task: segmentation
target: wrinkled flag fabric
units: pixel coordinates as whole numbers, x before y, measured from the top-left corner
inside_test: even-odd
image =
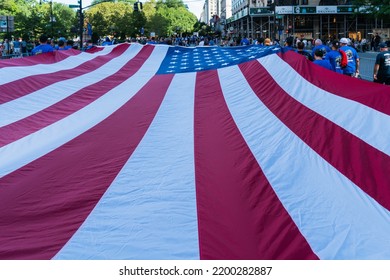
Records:
[[[292,51],[285,52],[278,47],[249,46],[228,48],[210,47],[189,48],[160,45],[121,44],[95,48],[89,53],[72,50],[0,62],[0,259],[171,259],[301,259],[390,259],[390,92],[389,87],[341,75],[319,67]]]

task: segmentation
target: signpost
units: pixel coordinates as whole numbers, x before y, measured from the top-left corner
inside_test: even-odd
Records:
[[[0,32],[8,32],[6,33],[13,32],[14,30],[14,17],[12,16],[0,16]]]

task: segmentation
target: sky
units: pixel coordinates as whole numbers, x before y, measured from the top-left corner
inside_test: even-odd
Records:
[[[200,15],[203,7],[204,1],[205,0],[183,0],[184,4],[187,4],[189,8],[190,11],[195,14],[198,19],[200,18]],[[77,0],[53,0],[53,2],[55,2],[67,4],[72,4],[77,5]],[[83,0],[83,7],[85,7],[91,4],[92,0]],[[140,2],[145,2],[144,0]]]

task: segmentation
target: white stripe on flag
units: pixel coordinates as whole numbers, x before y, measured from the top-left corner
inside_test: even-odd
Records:
[[[89,105],[69,116],[38,131],[5,146],[0,149],[0,178],[13,171],[46,154],[76,137],[92,127],[106,118],[114,112],[135,95],[143,86],[149,80],[154,76],[166,54],[168,48],[155,48],[149,58],[143,65],[137,73]]]
[[[175,76],[159,109],[149,129],[129,160],[85,222],[56,256],[57,259],[199,259],[199,251],[195,191],[194,143],[193,124],[195,73],[188,73]]]
[[[390,259],[390,213],[330,165],[317,154],[270,112],[253,92],[237,66],[219,69],[222,88],[230,111],[244,138],[274,190],[315,253],[322,259]],[[365,242],[361,242],[361,237],[365,237]]]
[[[344,98],[326,91],[310,83],[301,76],[287,63],[277,55],[269,55],[258,60],[265,68],[279,85],[282,88],[291,96],[302,104],[333,122],[377,149],[389,155],[390,155],[390,128],[388,125],[390,121],[390,116],[355,101]]]
[[[81,89],[98,82],[103,79],[113,74],[119,70],[142,49],[142,45],[136,44],[130,47],[120,56],[113,59],[95,70],[71,79],[55,83],[49,86],[22,97],[0,105],[0,127],[10,124],[34,114],[64,99]],[[64,69],[57,68],[58,71]]]
[[[83,52],[77,55],[72,55],[67,58],[56,63],[50,64],[40,64],[29,66],[15,66],[5,67],[0,69],[0,78],[1,76],[0,85],[1,85],[21,79],[33,75],[48,74],[56,72],[60,70],[64,70],[71,69],[80,65],[98,56],[106,55],[111,52],[114,48],[106,48],[101,51],[91,54]]]

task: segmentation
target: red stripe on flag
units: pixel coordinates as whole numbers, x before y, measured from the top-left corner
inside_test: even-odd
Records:
[[[280,120],[309,146],[333,166],[384,207],[390,209],[390,164],[390,157],[369,145],[357,137],[332,122],[306,107],[286,93],[269,75],[265,68],[256,61],[243,64],[240,67],[252,88],[259,98]],[[259,75],[264,75],[265,79],[259,80]],[[344,89],[348,87],[348,84],[343,84]]]
[[[93,102],[100,97],[129,78],[137,72],[148,58],[153,50],[153,46],[145,46],[136,56],[122,67],[119,71],[112,75],[107,77],[99,82],[82,89],[59,102],[37,113],[26,118],[8,125],[0,128],[0,135],[3,135],[0,139],[0,147],[1,147],[21,138],[64,118]]]
[[[388,115],[390,115],[390,88],[379,84],[357,79],[351,80],[351,77],[329,71],[322,71],[320,75],[313,75],[312,64],[300,55],[290,51],[281,56],[283,60],[284,60],[294,68],[298,73],[312,84],[324,90],[345,98],[356,101]]]
[[[50,259],[61,249],[85,220],[136,148],[149,127],[165,95],[167,89],[172,79],[172,75],[160,75],[153,78],[128,102],[109,117],[83,134],[50,153],[40,158],[18,170],[0,179],[0,259]]]
[[[42,74],[30,76],[8,83],[0,85],[0,92],[7,92],[7,95],[0,95],[0,104],[8,102],[21,97],[38,90],[56,83],[77,77],[93,71],[102,66],[111,60],[123,54],[127,49],[130,46],[126,44],[121,44],[108,54],[103,56],[98,56],[72,69],[62,70],[48,74]]]
[[[235,124],[224,100],[216,71],[207,71],[198,73],[196,84],[195,101],[195,118],[194,122],[196,187],[200,251],[200,259],[318,259],[280,202],[248,147]]]
[[[90,53],[96,53],[101,51],[105,48],[102,46],[94,46],[91,48],[86,50],[85,52]]]
[[[76,55],[80,54],[80,51],[76,50],[69,50],[65,52],[60,51],[60,52],[56,51],[49,53],[40,54],[35,56],[31,56],[15,59],[0,60],[0,69],[5,67],[24,66],[32,66],[40,64],[50,64],[59,62],[67,58],[72,55]]]

